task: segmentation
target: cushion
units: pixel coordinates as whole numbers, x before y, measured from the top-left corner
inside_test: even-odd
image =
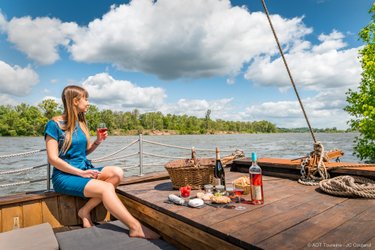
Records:
[[[37,225],[18,229],[1,233],[0,234],[0,249],[25,250],[29,250],[33,249],[38,250],[58,250],[59,248],[58,243],[56,239],[51,225],[47,223]]]
[[[156,240],[150,240],[138,238],[130,238],[128,229],[124,224],[117,220],[112,222],[91,227],[64,232],[56,233],[56,237],[60,246],[60,250],[83,250],[104,249],[108,250],[139,249],[176,249],[168,243],[160,239]]]

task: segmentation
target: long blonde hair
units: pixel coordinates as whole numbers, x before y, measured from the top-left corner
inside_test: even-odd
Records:
[[[83,88],[79,86],[73,85],[69,85],[64,88],[62,95],[62,100],[64,108],[64,113],[63,113],[65,124],[60,124],[57,120],[60,118],[56,117],[54,119],[65,132],[65,137],[64,142],[62,148],[62,152],[66,153],[70,147],[72,142],[72,135],[74,131],[75,127],[78,121],[80,127],[85,134],[87,139],[87,149],[90,144],[90,136],[89,131],[87,125],[85,114],[83,112],[79,113],[74,103],[75,99],[79,100],[82,98],[88,98],[88,92]]]

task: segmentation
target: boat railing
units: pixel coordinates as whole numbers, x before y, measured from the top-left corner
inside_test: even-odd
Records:
[[[161,154],[145,151],[144,144],[156,145],[157,146],[189,151],[193,148],[197,151],[215,152],[215,149],[197,148],[180,146],[153,141],[144,139],[141,133],[136,140],[134,140],[125,146],[109,154],[91,160],[92,163],[108,162],[130,158],[138,155],[138,163],[131,165],[121,166],[122,170],[137,169],[138,167],[138,176],[144,175],[144,166],[162,166],[166,163],[144,162],[145,157],[153,159],[158,158],[162,158],[170,160],[175,159],[187,159],[184,157]],[[45,167],[46,169],[46,178],[41,178],[28,180],[24,180],[8,183],[0,184],[0,189],[33,183],[46,181],[46,192],[51,191],[51,166],[48,162],[34,166],[1,171],[0,172],[0,176],[4,175],[19,174],[30,172]],[[5,159],[26,157],[35,155],[46,151],[46,149],[38,149],[30,151],[4,155],[0,155],[0,161]],[[138,151],[123,155],[118,155],[122,152],[128,149],[138,143]],[[221,149],[221,152],[233,152],[237,149]]]

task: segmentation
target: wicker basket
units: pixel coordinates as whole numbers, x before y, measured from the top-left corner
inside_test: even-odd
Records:
[[[192,159],[188,159],[176,160],[168,162],[165,166],[168,172],[173,185],[173,189],[178,189],[183,186],[190,185],[192,189],[202,189],[205,184],[214,184],[214,171],[215,159],[211,158],[203,158],[201,159],[197,159],[195,165]]]

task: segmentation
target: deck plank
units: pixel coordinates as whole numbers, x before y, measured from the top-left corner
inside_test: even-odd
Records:
[[[372,206],[352,218],[341,225],[337,227],[330,232],[313,241],[324,244],[322,246],[338,245],[337,249],[358,248],[362,244],[364,244],[373,238],[375,230],[375,207],[372,201]]]
[[[308,243],[317,245],[320,245],[318,238],[330,233],[334,229],[340,226],[346,222],[369,208],[369,206],[374,206],[375,201],[352,199],[347,199],[347,200],[332,207],[324,212],[313,217],[268,239],[261,242],[259,246],[266,249],[289,249],[293,248],[300,249],[306,247]],[[295,237],[295,235],[299,235],[299,237]],[[284,243],[281,246],[280,242]]]

